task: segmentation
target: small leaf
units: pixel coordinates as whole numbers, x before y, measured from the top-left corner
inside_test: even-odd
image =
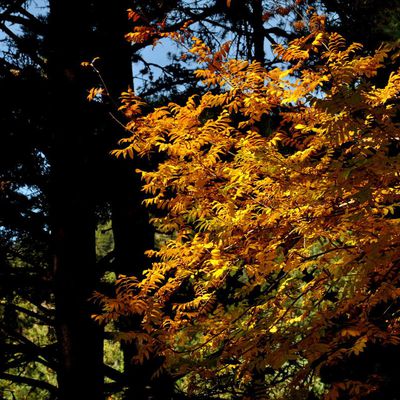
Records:
[[[102,88],[91,88],[87,97],[88,100],[91,101],[95,100],[95,99],[99,100],[99,97],[104,93],[104,89]]]

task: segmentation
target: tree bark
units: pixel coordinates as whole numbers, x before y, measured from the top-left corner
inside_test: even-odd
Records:
[[[264,65],[265,61],[265,54],[264,43],[265,37],[263,17],[263,11],[262,0],[252,0],[252,21],[253,37],[254,55],[254,59]]]
[[[48,41],[48,78],[51,89],[50,120],[52,132],[52,141],[50,153],[51,177],[49,200],[50,204],[50,216],[54,255],[54,290],[56,313],[56,329],[59,346],[60,367],[58,372],[59,400],[72,400],[82,399],[103,400],[103,342],[101,329],[91,318],[92,311],[89,300],[95,286],[96,279],[95,260],[95,228],[93,188],[94,174],[90,156],[92,135],[90,122],[91,112],[85,98],[85,92],[89,85],[80,66],[89,54],[91,29],[90,22],[90,2],[86,0],[50,0],[50,7]]]
[[[109,156],[105,163],[104,176],[106,180],[106,198],[111,206],[112,225],[114,240],[114,269],[117,274],[133,275],[140,276],[143,270],[149,267],[149,261],[143,253],[154,246],[154,232],[149,222],[148,212],[142,204],[144,198],[141,188],[141,183],[139,175],[135,173],[135,169],[142,167],[144,162],[136,158],[132,161],[120,160]],[[109,7],[109,2],[99,1],[97,10],[99,14],[97,19],[98,23],[99,43],[99,68],[111,98],[109,111],[115,113],[118,106],[120,93],[133,86],[132,65],[131,61],[132,53],[132,46],[123,38],[132,28],[131,24],[128,19],[126,10],[133,6],[131,0],[124,0],[116,7]],[[127,385],[124,395],[124,400],[146,400],[150,398],[164,400],[169,400],[173,389],[173,382],[166,377],[154,382],[151,378],[157,367],[154,362],[143,365],[136,365],[132,363],[132,357],[136,354],[137,350],[133,344],[121,343],[124,356],[124,372]],[[106,143],[110,144],[105,154],[117,147],[117,140],[126,135],[126,131],[122,130],[113,119],[109,117],[105,124]],[[139,329],[139,321],[134,318],[127,318],[119,323],[119,330]]]

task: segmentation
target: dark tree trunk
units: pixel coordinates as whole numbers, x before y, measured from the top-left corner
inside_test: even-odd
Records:
[[[263,17],[263,11],[262,0],[252,0],[252,21],[251,21],[253,32],[254,59],[264,65],[265,61],[265,56],[264,43],[265,37]]]
[[[89,299],[94,289],[96,280],[95,259],[95,234],[93,168],[90,155],[93,136],[91,130],[91,113],[85,98],[85,91],[91,85],[85,78],[80,63],[86,59],[90,48],[90,3],[86,0],[50,0],[49,30],[48,37],[48,78],[51,89],[50,120],[52,135],[50,162],[52,171],[49,197],[51,229],[54,249],[54,290],[56,313],[56,329],[59,346],[59,356],[60,364],[58,372],[59,400],[71,400],[84,399],[99,400],[103,399],[103,342],[101,329],[91,318],[92,312]]]
[[[106,197],[111,206],[115,261],[113,268],[119,274],[133,275],[140,276],[143,270],[149,267],[149,261],[143,253],[154,246],[154,232],[149,223],[149,216],[147,210],[142,206],[143,196],[139,174],[134,173],[136,168],[143,167],[143,163],[137,157],[134,161],[120,160],[110,156],[105,164],[104,178],[106,176]],[[132,66],[131,61],[132,49],[129,43],[125,40],[124,35],[133,28],[128,20],[126,10],[133,5],[130,0],[124,0],[116,7],[110,7],[108,2],[98,2],[98,12],[99,54],[98,65],[111,97],[109,111],[116,115],[120,93],[129,87],[133,87]],[[173,389],[173,383],[169,378],[165,377],[153,382],[150,378],[157,368],[154,362],[147,365],[136,365],[132,363],[132,358],[138,350],[131,344],[121,344],[124,355],[124,371],[127,383],[127,389],[124,395],[125,400],[146,400],[150,398],[164,400],[169,400]],[[117,141],[127,133],[118,126],[114,119],[109,116],[105,124],[105,133],[109,147],[105,153],[117,147]],[[118,325],[120,330],[138,329],[140,322],[132,318],[127,318]]]

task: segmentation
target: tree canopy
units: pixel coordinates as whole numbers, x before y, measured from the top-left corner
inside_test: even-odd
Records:
[[[123,140],[124,148],[113,151],[117,157],[158,157],[156,169],[138,171],[142,176],[147,206],[162,210],[151,219],[156,228],[170,236],[159,249],[146,252],[155,261],[143,276],[120,277],[115,298],[97,295],[104,312],[95,318],[101,321],[114,321],[122,316],[138,314],[142,317],[141,329],[119,333],[119,339],[138,343],[137,361],[141,361],[155,354],[164,358],[163,367],[184,378],[187,393],[220,398],[305,398],[325,392],[325,399],[349,398],[354,399],[379,398],[388,391],[383,369],[378,365],[360,372],[350,367],[347,376],[328,378],[329,370],[346,362],[355,363],[377,348],[395,348],[399,343],[398,309],[399,229],[399,129],[397,121],[400,74],[392,70],[382,87],[375,84],[378,76],[397,62],[398,48],[394,45],[383,45],[371,55],[363,55],[360,43],[348,43],[340,34],[327,32],[324,26],[325,18],[314,14],[310,20],[310,33],[283,46],[274,46],[283,66],[267,70],[257,61],[239,60],[229,57],[229,42],[215,52],[195,36],[190,50],[200,65],[195,74],[208,89],[202,96],[190,96],[183,106],[173,102],[146,113],[143,101],[130,92],[123,94],[123,109],[131,119],[127,126],[132,135]],[[322,381],[330,384],[322,389],[318,384]]]
[[[42,399],[140,400],[269,398],[312,399],[397,399],[399,390],[398,279],[398,65],[399,1],[296,0],[122,1],[113,3],[93,0],[0,0],[0,85],[2,92],[0,162],[0,397],[7,400]],[[158,56],[166,49],[164,60],[146,58],[151,47]],[[90,299],[94,290],[103,312]]]

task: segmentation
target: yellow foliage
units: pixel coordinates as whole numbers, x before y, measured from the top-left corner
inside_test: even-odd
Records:
[[[289,364],[291,375],[303,382],[322,366],[365,351],[370,343],[393,343],[400,329],[395,314],[389,312],[380,325],[370,316],[377,305],[393,302],[400,294],[399,253],[400,159],[398,154],[391,154],[390,149],[399,145],[400,129],[394,118],[398,115],[399,71],[393,71],[384,87],[376,88],[372,82],[392,52],[384,46],[373,55],[362,56],[360,43],[348,46],[340,35],[323,31],[323,20],[314,19],[314,28],[308,36],[293,41],[288,47],[277,46],[274,51],[289,65],[287,69],[266,70],[259,63],[227,59],[229,43],[215,54],[196,37],[191,51],[202,65],[195,75],[209,85],[219,86],[220,90],[189,98],[185,105],[169,104],[142,115],[143,102],[130,91],[123,94],[121,109],[131,118],[132,136],[124,141],[126,148],[114,152],[123,156],[162,154],[162,160],[154,171],[140,171],[148,198],[145,203],[167,211],[165,217],[153,219],[158,230],[172,234],[160,250],[149,252],[156,260],[140,279],[122,278],[115,299],[99,296],[104,308],[103,320],[117,319],[120,315],[141,314],[144,336],[132,334],[132,340],[141,340],[138,359],[147,359],[151,351],[165,357],[165,368],[191,376],[195,386],[197,379],[217,380],[229,374],[239,386],[247,384],[254,372],[266,374],[265,386],[285,375]],[[341,391],[360,387],[355,383],[349,386],[332,386],[326,399],[336,399]],[[263,121],[271,117],[280,121],[272,131],[267,130]],[[148,32],[136,31],[128,37],[132,40],[146,40]],[[311,54],[321,63],[307,63]]]

